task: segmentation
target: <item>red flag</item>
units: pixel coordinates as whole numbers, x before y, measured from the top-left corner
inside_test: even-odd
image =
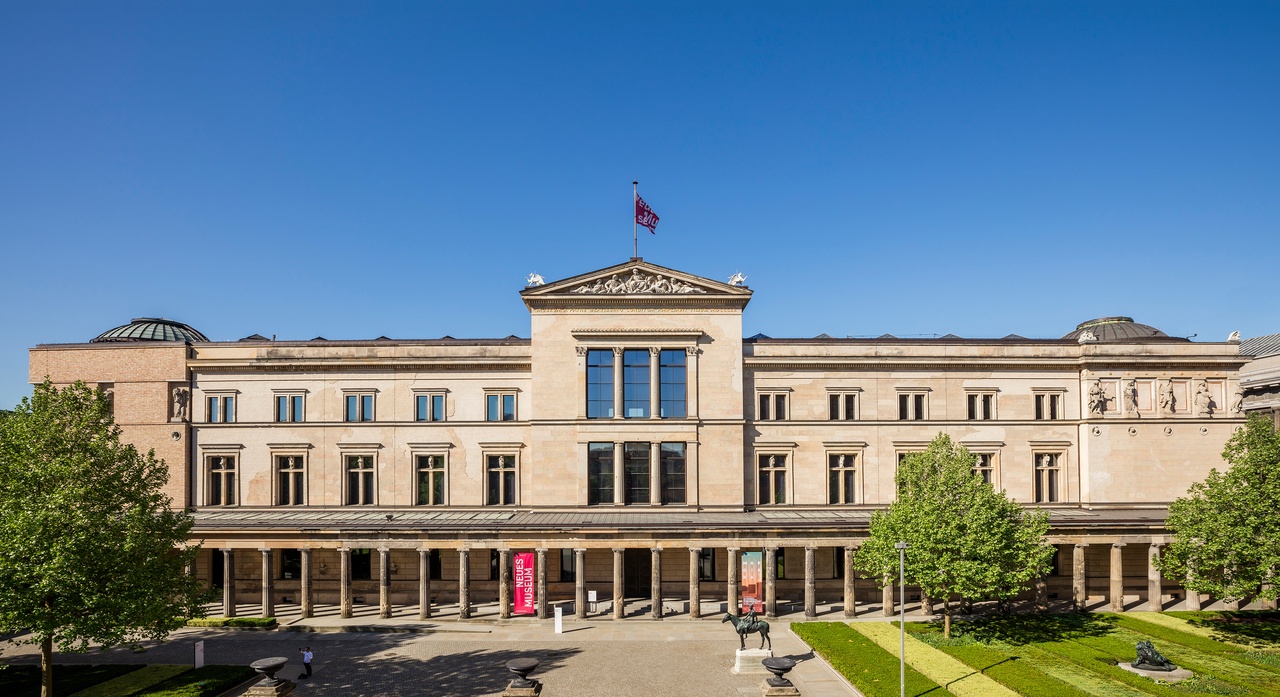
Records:
[[[637,194],[636,199],[636,223],[649,229],[652,234],[656,234],[656,225],[658,224],[659,218],[645,202]]]

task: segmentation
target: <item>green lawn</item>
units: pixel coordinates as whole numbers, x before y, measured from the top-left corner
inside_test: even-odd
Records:
[[[247,680],[255,675],[255,671],[247,666],[208,665],[198,669],[189,671],[137,693],[131,697],[212,697]]]
[[[54,695],[68,695],[89,687],[143,668],[142,664],[85,665],[80,664],[54,665]],[[41,675],[39,666],[27,665],[0,665],[0,694],[9,697],[39,697],[41,689]]]
[[[881,648],[870,639],[843,623],[812,622],[791,624],[791,629],[867,697],[896,697],[899,693],[899,661],[896,656]],[[955,697],[950,693],[909,666],[906,670],[906,694],[910,697]]]
[[[1228,695],[1280,697],[1280,613],[1258,613],[1166,613],[1183,618],[1119,614],[1012,615],[956,621],[950,640],[942,637],[940,623],[908,623],[907,630],[915,638],[1024,697],[1186,697],[1190,695]],[[838,627],[848,628],[844,623],[807,623],[795,632],[825,656],[829,655],[809,638],[816,638],[829,650],[844,650],[839,670],[870,697],[875,697],[852,676],[889,675],[890,696],[896,689],[896,655],[872,644],[878,652],[868,650]],[[1158,651],[1196,676],[1177,685],[1158,682],[1117,668],[1117,663],[1134,661],[1137,641],[1152,641]],[[886,680],[883,676],[871,685],[873,689]],[[937,690],[926,694],[945,694],[933,683]]]

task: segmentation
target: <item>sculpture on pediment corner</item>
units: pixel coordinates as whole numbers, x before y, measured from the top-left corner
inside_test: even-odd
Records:
[[[1173,414],[1176,410],[1176,399],[1174,393],[1173,384],[1172,380],[1167,380],[1160,383],[1159,390],[1159,406],[1161,413],[1168,414]]]
[[[1138,391],[1136,379],[1130,379],[1126,385],[1123,392],[1124,398],[1125,411],[1134,416],[1138,416]]]
[[[1237,386],[1230,405],[1230,413],[1239,414],[1243,412],[1244,390],[1239,386]]]
[[[732,286],[741,287],[745,285],[746,275],[739,272],[737,272],[728,279],[728,284]]]
[[[1194,414],[1198,416],[1212,417],[1213,403],[1212,397],[1206,382],[1201,380],[1197,385],[1193,400]]]
[[[190,398],[190,391],[184,387],[175,387],[172,391],[172,419],[176,421],[186,421],[188,417]]]
[[[536,273],[531,273],[525,278],[527,287],[533,287],[545,285],[545,281],[542,276]]]
[[[1107,399],[1106,392],[1101,380],[1095,380],[1088,390],[1088,407],[1091,414],[1101,415],[1105,413]]]
[[[1240,342],[1240,331],[1234,331],[1230,333],[1230,334],[1227,340],[1229,342]]]
[[[1098,340],[1097,336],[1090,330],[1087,329],[1082,331],[1078,337],[1078,343],[1084,343],[1097,342]]]
[[[683,294],[706,293],[705,290],[674,278],[665,277],[661,274],[647,275],[639,269],[633,269],[630,275],[624,279],[615,274],[603,281],[598,279],[592,283],[586,283],[575,288],[570,292],[578,294]]]

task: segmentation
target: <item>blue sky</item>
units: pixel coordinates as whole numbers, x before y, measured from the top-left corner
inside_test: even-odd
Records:
[[[8,287],[0,312],[0,407],[28,394],[26,349],[38,343],[83,341],[139,315],[179,318],[221,341],[256,333],[288,339],[529,335],[528,315],[516,294],[532,270],[550,280],[625,261],[631,254],[631,180],[662,219],[655,237],[642,232],[640,255],[653,262],[722,280],[741,270],[756,293],[743,331],[777,336],[862,335],[1060,336],[1088,318],[1123,313],[1173,334],[1212,340],[1280,332],[1274,270],[1280,255],[1280,5],[1275,2],[769,3],[24,2],[9,0],[0,7],[0,266]]]

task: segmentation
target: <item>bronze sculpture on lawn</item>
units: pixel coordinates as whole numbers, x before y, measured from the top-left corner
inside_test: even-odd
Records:
[[[722,621],[732,623],[740,639],[740,648],[745,650],[745,637],[749,634],[759,632],[762,640],[760,648],[764,650],[766,643],[771,650],[771,641],[769,637],[769,624],[765,621],[754,618],[754,613],[750,613],[745,617],[739,617],[727,612]]]
[[[1150,641],[1141,641],[1136,644],[1137,658],[1132,664],[1132,668],[1156,671],[1164,671],[1169,672],[1174,670],[1178,667],[1164,657],[1155,649]]]

